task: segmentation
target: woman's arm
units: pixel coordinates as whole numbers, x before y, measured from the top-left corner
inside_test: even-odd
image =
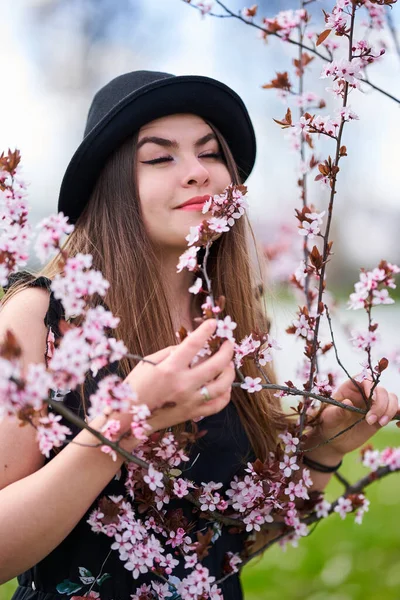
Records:
[[[44,458],[39,449],[34,428],[27,425],[23,427],[14,419],[4,419],[0,424],[0,543],[0,583],[5,582],[41,560],[64,539],[77,523],[97,496],[119,469],[123,462],[119,457],[115,463],[97,447],[86,447],[71,443],[44,467]],[[48,307],[49,295],[45,290],[31,288],[22,291],[3,306],[0,315],[0,338],[8,328],[14,333],[22,349],[23,367],[32,362],[44,362],[47,332],[43,321]],[[87,431],[82,431],[75,437],[74,442],[93,446],[99,441]],[[97,419],[90,426],[100,428],[105,419]],[[129,443],[134,447],[135,439]]]
[[[74,439],[75,443],[71,443],[43,467],[24,478],[9,485],[0,491],[0,583],[7,581],[40,561],[56,547],[70,532],[121,466],[123,461],[119,456],[115,462],[98,447],[85,447],[77,444],[93,445],[98,444],[98,439],[84,429]],[[21,457],[18,436],[9,450],[19,456],[21,462],[31,462],[26,454]],[[31,451],[36,452],[37,442],[33,442]],[[97,419],[99,427],[105,419]],[[96,422],[92,421],[91,426],[96,428]]]
[[[99,448],[97,438],[84,429],[45,466],[36,441],[33,427],[20,427],[17,422],[9,419],[0,422],[0,583],[5,582],[40,561],[67,536],[121,466],[123,459],[119,458],[115,462]],[[202,325],[179,346],[163,350],[149,357],[157,366],[142,363],[133,369],[126,380],[138,394],[152,409],[168,401],[172,406],[158,411],[148,421],[155,431],[201,415],[207,416],[223,409],[230,400],[231,385],[235,376],[232,360],[233,345],[227,342],[204,364],[190,368],[193,358],[215,330],[216,322],[209,321]],[[6,304],[0,313],[0,339],[8,328],[12,330],[21,346],[24,366],[31,362],[44,362],[44,351],[47,332],[43,322],[48,306],[48,294],[36,289],[29,289],[19,293]],[[110,418],[118,418],[122,423],[121,432],[130,431],[131,414],[113,414]],[[199,389],[206,382],[213,399],[205,404]],[[140,443],[132,436],[121,444],[127,451],[131,451]],[[89,424],[95,429],[101,429],[106,418],[99,417]]]

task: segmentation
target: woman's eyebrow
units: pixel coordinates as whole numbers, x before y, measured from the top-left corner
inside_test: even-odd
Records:
[[[152,143],[168,148],[179,148],[179,143],[175,140],[171,140],[155,136],[146,136],[139,141],[137,145],[137,151],[146,143]],[[197,148],[203,145],[211,140],[217,140],[216,135],[212,132],[211,132],[194,142],[194,147]]]

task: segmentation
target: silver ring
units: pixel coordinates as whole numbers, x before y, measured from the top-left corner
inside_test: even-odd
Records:
[[[210,395],[207,387],[205,386],[204,386],[200,389],[200,393],[203,397],[204,398],[204,402],[207,402],[211,400],[212,399]]]

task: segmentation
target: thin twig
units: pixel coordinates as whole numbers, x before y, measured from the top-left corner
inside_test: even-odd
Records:
[[[220,15],[213,13],[208,13],[208,16],[220,18],[234,18],[269,35],[276,37],[281,40],[290,44],[301,47],[302,49],[311,53],[318,57],[325,62],[332,62],[332,57],[331,52],[329,57],[325,56],[318,51],[315,46],[313,47],[308,46],[303,43],[300,44],[299,41],[289,38],[284,38],[276,32],[272,32],[261,26],[251,21],[244,18],[239,14],[235,14],[229,9],[219,0],[215,0],[219,6],[225,10],[228,14],[224,15]],[[400,104],[400,99],[394,96],[371,82],[368,78],[364,77],[361,81],[390,99]],[[181,0],[187,5],[195,9],[200,10],[200,8],[193,4],[186,2],[186,0]]]
[[[369,409],[370,405],[369,400],[366,396],[364,390],[357,380],[351,376],[349,372],[343,364],[339,357],[336,343],[335,342],[334,336],[331,319],[328,307],[326,304],[324,305],[325,309],[327,318],[333,346],[335,352],[336,360],[338,364],[346,374],[347,376],[357,388],[364,400],[366,408]]]

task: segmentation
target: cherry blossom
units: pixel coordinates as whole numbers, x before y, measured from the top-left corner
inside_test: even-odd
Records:
[[[216,483],[211,481],[207,483],[202,483],[202,493],[199,497],[200,507],[202,511],[214,511],[218,506],[221,500],[220,494],[215,492],[222,487],[223,483]]]
[[[261,379],[260,377],[255,378],[249,377],[251,376],[246,376],[243,383],[241,383],[241,388],[251,393],[257,392],[262,390]]]
[[[351,333],[352,336],[350,340],[355,348],[361,350],[369,350],[372,346],[376,345],[376,344],[379,339],[378,335],[375,331],[357,332],[356,330],[352,330]]]
[[[188,242],[188,246],[193,246],[194,243],[199,240],[200,234],[200,230],[201,226],[191,226],[190,228],[190,232],[185,238]]]
[[[353,509],[351,500],[348,498],[340,497],[337,501],[337,505],[335,506],[334,511],[338,513],[342,519],[345,519],[347,513],[352,512]]]
[[[155,491],[157,487],[163,488],[164,487],[163,480],[163,474],[159,472],[155,469],[154,468],[152,464],[150,464],[148,470],[148,474],[143,477],[144,481],[148,484],[150,489],[154,491]]]
[[[37,226],[40,230],[35,243],[35,250],[37,255],[41,262],[45,262],[50,258],[51,254],[55,249],[59,249],[61,240],[64,236],[69,234],[74,230],[74,226],[68,223],[68,218],[61,212],[42,220]]]
[[[37,426],[37,433],[36,438],[39,444],[39,448],[42,454],[49,458],[51,450],[55,447],[60,447],[66,439],[66,437],[72,433],[68,427],[59,423],[62,418],[61,415],[54,415],[53,413],[49,413],[46,417],[39,418],[39,423]]]
[[[321,499],[316,505],[315,507],[316,515],[318,518],[326,518],[329,514],[331,508],[331,504],[326,500],[325,499]]]
[[[221,233],[229,231],[228,223],[227,219],[222,217],[220,218],[216,217],[212,217],[208,222],[209,226],[209,228],[217,233]]]
[[[373,471],[377,470],[381,464],[381,453],[377,450],[368,449],[363,452],[362,460],[362,464],[366,467]]]
[[[362,501],[362,506],[356,510],[355,515],[355,523],[361,525],[362,523],[364,514],[369,511],[370,502],[363,494],[359,494],[358,497],[358,501]]]
[[[283,472],[283,473],[287,478],[291,476],[293,471],[299,470],[300,467],[297,463],[297,456],[291,456],[291,458],[288,454],[284,454],[283,460],[284,461],[279,463],[279,467]]]
[[[202,280],[199,276],[195,281],[193,285],[191,287],[190,286],[188,291],[191,293],[196,295],[197,294],[201,291],[202,285]]]
[[[197,267],[197,254],[200,249],[200,247],[193,246],[187,250],[180,256],[178,265],[177,266],[177,272],[181,272],[185,267],[190,271],[194,271]]]
[[[224,338],[234,341],[233,330],[236,329],[237,325],[232,319],[229,315],[222,320],[217,320],[217,329],[215,334],[217,337]]]
[[[285,432],[287,433],[281,434],[280,433],[278,437],[282,439],[282,440],[285,445],[285,453],[287,454],[292,453],[290,452],[295,453],[297,450],[297,446],[299,442],[300,441],[298,437],[294,437],[290,432]]]

